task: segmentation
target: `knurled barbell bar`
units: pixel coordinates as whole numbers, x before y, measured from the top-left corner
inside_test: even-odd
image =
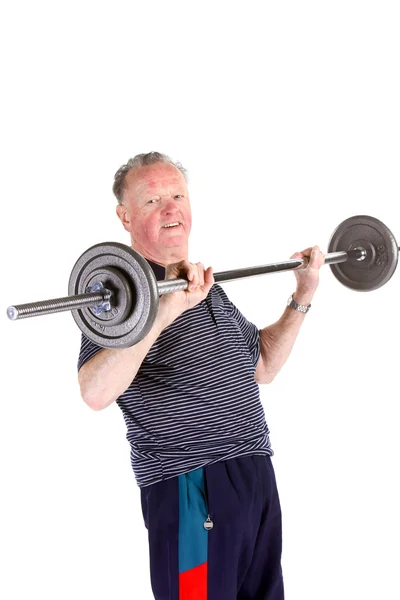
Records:
[[[153,325],[158,309],[159,295],[187,289],[188,281],[183,279],[167,280],[157,282],[153,270],[145,259],[131,248],[123,244],[112,242],[93,245],[79,257],[71,272],[67,297],[21,305],[11,306],[7,309],[7,315],[12,320],[70,310],[81,331],[90,339],[100,346],[107,348],[130,347],[145,337]],[[329,264],[334,275],[344,285],[357,291],[370,291],[378,288],[388,282],[397,267],[399,248],[393,235],[386,225],[374,217],[366,216],[355,216],[346,220],[338,226],[331,237],[324,264]],[[284,261],[258,266],[222,272],[214,274],[215,283],[220,283],[263,274],[303,269],[308,265],[308,259],[291,259]]]

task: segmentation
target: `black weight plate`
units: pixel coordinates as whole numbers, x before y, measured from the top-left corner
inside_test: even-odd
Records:
[[[117,286],[119,295],[124,294],[124,285],[128,284],[130,289],[130,298],[120,298],[114,307],[119,312],[110,318],[94,315],[90,307],[71,311],[78,326],[87,337],[100,346],[106,348],[120,348],[132,346],[145,337],[151,328],[157,315],[159,296],[156,278],[150,266],[144,258],[128,246],[115,242],[107,242],[94,245],[83,253],[74,265],[70,276],[68,292],[71,295],[86,293],[88,286],[102,279],[101,272],[106,279],[108,271],[111,283],[109,287]],[[118,282],[115,271],[121,274]],[[120,313],[121,309],[125,313],[122,319]]]
[[[360,247],[364,248],[367,254],[364,260],[349,259],[345,262],[330,265],[331,270],[337,279],[344,285],[354,290],[363,291],[372,291],[386,284],[392,276],[396,268],[398,260],[398,245],[392,233],[385,224],[376,218],[364,215],[358,215],[344,221],[336,228],[329,242],[328,252],[335,252],[353,250]]]

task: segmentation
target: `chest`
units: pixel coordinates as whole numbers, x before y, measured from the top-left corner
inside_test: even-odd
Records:
[[[143,366],[161,365],[192,370],[202,365],[209,369],[215,369],[222,360],[231,360],[233,356],[238,360],[242,359],[246,361],[249,359],[249,351],[238,322],[233,318],[230,310],[216,294],[209,294],[206,300],[181,315],[175,322],[162,332],[146,356]]]

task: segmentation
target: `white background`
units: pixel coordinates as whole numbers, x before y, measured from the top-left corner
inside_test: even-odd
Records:
[[[400,8],[396,1],[276,2],[36,2],[7,3],[1,14],[1,195],[2,293],[4,314],[8,305],[65,295],[74,260],[92,244],[111,240],[130,243],[116,216],[111,188],[115,170],[133,154],[157,149],[188,167],[194,219],[190,259],[212,265],[216,271],[280,260],[315,243],[325,251],[331,234],[340,221],[355,214],[370,214],[382,220],[400,237],[399,181],[400,137]],[[399,272],[383,289],[365,294],[347,290],[323,267],[318,292],[289,361],[273,384],[261,388],[275,456],[274,462],[282,504],[284,529],[283,565],[287,600],[399,599],[400,520],[398,408]],[[147,539],[122,416],[116,404],[96,414],[80,398],[75,370],[81,335],[69,313],[11,323],[1,318],[2,357],[0,439],[1,599],[151,599]],[[294,274],[286,273],[225,285],[226,292],[248,318],[262,328],[278,319],[295,284]]]

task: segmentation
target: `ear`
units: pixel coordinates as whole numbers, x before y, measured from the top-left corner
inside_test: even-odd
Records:
[[[123,226],[124,227],[126,231],[130,232],[131,230],[131,225],[129,212],[126,206],[122,205],[123,204],[118,204],[116,208],[116,211],[117,215],[121,221]]]

